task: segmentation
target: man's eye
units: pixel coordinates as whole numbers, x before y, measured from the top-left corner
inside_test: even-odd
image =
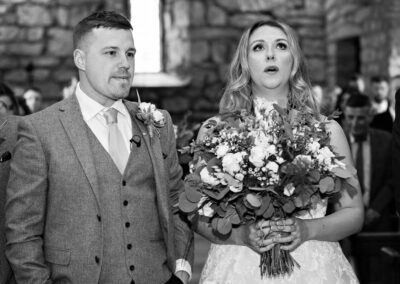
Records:
[[[253,51],[259,51],[263,49],[263,45],[261,44],[257,44],[253,46]]]
[[[111,56],[116,55],[116,51],[112,50],[104,52],[106,53],[106,54]]]
[[[133,52],[128,52],[127,55],[129,58],[134,58],[135,57],[135,53]]]
[[[278,44],[277,42],[277,46],[276,44],[277,48],[278,48],[282,50],[286,50],[287,48],[288,47],[286,43],[280,42]]]

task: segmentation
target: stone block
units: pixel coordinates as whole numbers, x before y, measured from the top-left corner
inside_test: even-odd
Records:
[[[277,8],[277,6],[286,5],[287,5],[286,1],[276,0],[245,0],[247,1],[239,0],[216,0],[216,3],[221,7],[229,11],[248,12],[252,12],[269,11]]]
[[[325,80],[326,76],[325,69],[325,60],[322,58],[307,58],[307,62],[308,68],[310,75],[311,81],[320,82],[326,81]]]
[[[62,90],[61,85],[58,84],[49,80],[44,80],[46,81],[41,81],[35,82],[35,84],[42,92],[43,97],[44,101],[49,100],[60,100],[62,99],[61,88]]]
[[[6,42],[15,40],[18,37],[20,30],[18,27],[14,26],[0,26],[0,42]]]
[[[203,26],[205,23],[205,10],[204,3],[201,1],[193,1],[192,3],[191,1],[190,16],[190,20],[191,26]]]
[[[193,41],[191,45],[191,62],[195,63],[199,63],[207,61],[209,57],[209,46],[207,42],[205,41]]]
[[[71,7],[69,12],[68,15],[68,22],[70,27],[76,27],[74,26],[84,18],[94,11],[94,7],[80,5],[76,5]]]
[[[218,7],[213,5],[210,3],[208,7],[208,14],[207,12],[208,22],[213,26],[217,26],[226,25],[227,21],[227,15],[226,11]]]
[[[51,14],[49,9],[43,6],[28,4],[23,4],[25,5],[21,5],[17,6],[17,16],[19,25],[36,26],[48,26],[52,24],[52,19]]]
[[[272,17],[265,15],[260,14],[244,13],[237,13],[239,14],[235,14],[229,18],[229,25],[235,27],[243,29],[248,27],[254,23],[261,20],[267,20],[272,19]]]
[[[64,7],[58,7],[55,11],[55,15],[57,24],[62,27],[66,27],[68,25],[69,21],[68,9]]]
[[[0,24],[3,25],[12,25],[17,23],[17,18],[14,13],[6,13],[8,14],[1,15],[0,18]]]
[[[31,28],[27,30],[27,40],[30,41],[36,41],[43,40],[44,36],[44,28],[40,27],[36,27],[38,28]]]
[[[30,59],[29,58],[29,62],[32,62],[35,67],[55,67],[60,64],[60,59],[56,57],[46,56],[41,56]],[[28,62],[26,64],[22,64],[22,65],[26,65]]]
[[[14,69],[18,67],[19,65],[18,60],[15,58],[8,56],[6,57],[0,57],[0,68],[5,69]]]
[[[23,83],[27,82],[28,76],[27,72],[23,69],[13,69],[9,71],[5,71],[3,74],[4,74],[4,81],[12,83]]]
[[[315,39],[309,39],[307,38],[301,41],[301,47],[303,51],[303,52],[307,57],[307,55],[311,56],[322,57],[326,56],[326,45],[324,39],[325,38]]]
[[[241,31],[237,29],[229,27],[223,27],[225,28],[218,27],[214,27],[212,28],[200,28],[192,29],[189,35],[190,36],[192,40],[199,39],[203,39],[207,40],[208,39],[212,40],[216,39],[233,38],[239,39],[241,34]]]
[[[173,8],[173,17],[175,21],[175,25],[179,27],[185,27],[189,26],[190,21],[189,18],[189,11],[190,9],[188,1],[183,0],[179,0],[174,3]]]
[[[52,74],[52,79],[53,77],[56,82],[67,82],[72,79],[71,78],[75,76],[76,78],[76,69],[74,68],[62,68],[57,70]]]
[[[33,77],[34,81],[42,81],[47,80],[49,79],[50,71],[49,69],[42,68],[38,68],[33,70]]]
[[[11,5],[8,5],[0,4],[0,15],[3,16],[8,10],[10,6]]]
[[[36,56],[41,54],[43,50],[44,46],[43,42],[35,43],[27,43],[21,42],[23,43],[13,43],[8,45],[7,52],[9,54],[19,55]]]
[[[226,63],[228,59],[227,57],[228,55],[228,47],[226,43],[222,41],[216,41],[211,43],[211,57],[214,63]]]
[[[62,56],[67,55],[72,55],[73,49],[73,41],[72,32],[73,31],[64,29],[58,28],[52,28],[48,30],[48,34],[49,38],[47,48],[49,54],[52,55],[58,55]]]

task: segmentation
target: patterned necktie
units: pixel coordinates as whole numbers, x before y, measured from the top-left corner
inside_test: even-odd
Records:
[[[123,174],[129,157],[129,153],[126,148],[123,138],[122,134],[118,127],[117,121],[117,117],[118,111],[114,108],[109,108],[104,114],[109,131],[108,139],[109,145],[109,153],[114,162],[119,170],[121,174]]]

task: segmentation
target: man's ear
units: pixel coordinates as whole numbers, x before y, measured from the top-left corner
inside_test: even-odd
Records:
[[[79,70],[85,70],[85,54],[83,50],[79,49],[75,49],[73,53],[74,61],[74,62],[76,66]]]

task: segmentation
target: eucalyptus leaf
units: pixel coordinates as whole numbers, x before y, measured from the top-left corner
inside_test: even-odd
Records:
[[[207,189],[203,190],[203,193],[215,200],[220,200],[229,192],[229,188],[228,187],[224,187],[218,191],[209,190]]]
[[[197,188],[193,186],[189,183],[185,183],[185,190],[186,196],[189,201],[197,204],[200,200],[202,196],[203,196],[201,192],[197,190]]]
[[[179,206],[180,210],[184,212],[185,213],[191,213],[197,210],[197,203],[192,202],[187,199],[186,194],[185,192],[184,192],[180,194],[179,199]]]
[[[248,203],[249,203],[252,208],[259,208],[262,204],[261,199],[258,195],[250,193],[248,194],[247,194],[245,198]]]
[[[217,230],[220,234],[225,235],[229,234],[231,232],[232,228],[232,224],[230,219],[228,218],[218,218],[217,221]]]
[[[320,180],[319,184],[321,193],[329,193],[333,191],[334,189],[335,184],[333,178],[328,176]]]
[[[274,214],[275,210],[273,205],[272,204],[271,202],[267,210],[264,212],[263,217],[268,220],[268,219],[272,218],[272,217]]]

